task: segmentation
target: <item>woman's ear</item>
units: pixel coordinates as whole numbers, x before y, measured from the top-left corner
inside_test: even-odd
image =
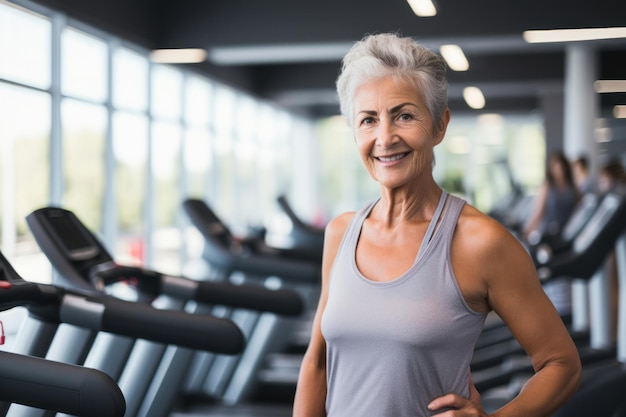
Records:
[[[435,134],[435,146],[441,143],[441,142],[445,136],[449,122],[451,117],[449,108],[446,108],[440,120],[439,124],[439,128]]]

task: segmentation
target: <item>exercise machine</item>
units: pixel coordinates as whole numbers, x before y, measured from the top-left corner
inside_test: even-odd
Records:
[[[324,228],[318,227],[306,222],[298,216],[285,195],[279,195],[277,198],[277,202],[279,206],[289,219],[292,225],[290,236],[291,244],[292,248],[308,249],[318,253],[320,258],[323,250],[324,232],[325,232]]]
[[[204,238],[204,250],[203,257],[216,276],[217,280],[226,280],[233,276],[242,276],[244,280],[252,281],[269,276],[277,278],[286,285],[297,290],[304,297],[307,315],[306,320],[310,319],[318,298],[321,279],[321,252],[308,251],[303,255],[302,250],[280,249],[269,247],[261,242],[243,240],[234,236],[228,227],[210,207],[205,201],[198,199],[188,199],[183,202],[183,207],[191,222]],[[261,385],[275,391],[292,392],[295,388],[297,370],[302,357],[302,352],[281,354],[273,354],[260,374]],[[234,384],[224,389],[224,398],[230,402],[237,402],[242,398],[240,389]],[[239,368],[237,372],[246,373],[245,369]],[[251,378],[252,374],[241,379]],[[299,339],[295,344],[302,344]]]
[[[0,254],[0,269],[2,273],[2,289],[0,289],[0,306],[4,309],[25,305],[30,315],[20,329],[13,347],[14,353],[44,358],[54,362],[68,363],[51,356],[49,350],[60,326],[64,324],[90,333],[105,332],[131,338],[138,338],[163,343],[172,343],[194,349],[203,349],[228,354],[236,354],[243,350],[245,341],[239,328],[229,320],[206,315],[194,316],[180,311],[158,310],[149,305],[125,301],[103,294],[95,294],[82,291],[72,290],[52,285],[28,282],[21,278],[4,257]],[[41,415],[55,415],[44,410],[13,404],[8,410],[7,417],[21,417]],[[83,343],[66,345],[65,349],[71,357],[84,348]],[[56,407],[51,411],[73,412],[75,408],[60,409]],[[67,381],[68,395],[72,394],[72,382]],[[64,374],[52,375],[48,378],[54,378]]]
[[[0,415],[5,416],[11,404],[19,404],[40,409],[66,413],[84,417],[122,417],[125,411],[125,401],[121,391],[110,376],[101,371],[10,352],[2,351],[0,355]],[[0,312],[31,303],[39,297],[36,288],[26,285],[6,259],[0,253]]]
[[[145,341],[139,341],[133,345],[126,363],[119,377],[119,383],[127,398],[127,414],[134,417],[167,415],[180,395],[184,379],[191,368],[194,356],[200,355],[209,366],[214,367],[218,358],[229,364],[236,364],[249,355],[250,348],[260,344],[254,338],[254,328],[258,323],[254,320],[249,320],[250,310],[262,311],[271,315],[296,316],[302,312],[303,306],[300,296],[292,290],[279,288],[271,289],[258,285],[238,285],[228,282],[197,281],[182,277],[163,274],[153,270],[117,264],[96,236],[86,228],[71,211],[56,207],[45,207],[27,215],[27,222],[40,246],[59,273],[58,281],[60,285],[92,291],[115,293],[121,283],[133,285],[136,300],[160,305],[170,309],[191,311],[197,314],[216,313],[214,306],[222,307],[218,314],[225,315],[224,305],[236,312],[229,316],[242,330],[248,342],[247,349],[240,355],[217,355],[213,352],[197,352],[177,346],[166,346]],[[111,341],[107,338],[104,342],[95,344],[91,351],[109,351],[108,355],[101,353],[98,357],[117,355],[110,348]],[[227,370],[221,369],[220,378],[227,376]]]

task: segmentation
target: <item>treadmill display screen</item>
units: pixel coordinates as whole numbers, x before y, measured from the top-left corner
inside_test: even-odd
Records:
[[[72,214],[61,210],[56,210],[46,213],[46,219],[53,239],[64,253],[65,256],[73,260],[86,260],[98,254],[98,245],[93,240],[88,232],[83,227],[81,223],[74,218]]]
[[[92,246],[81,231],[68,215],[60,214],[61,213],[49,217],[49,222],[60,241],[62,241],[66,249],[70,251],[82,249]]]

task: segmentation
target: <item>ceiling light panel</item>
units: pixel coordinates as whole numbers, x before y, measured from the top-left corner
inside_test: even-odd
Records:
[[[594,90],[598,93],[622,93],[626,92],[626,80],[598,80],[594,82]]]
[[[531,43],[569,42],[626,38],[626,27],[610,27],[606,28],[592,28],[570,29],[536,30],[528,30],[523,33],[523,37],[526,42]]]
[[[227,47],[216,47],[209,49],[208,58],[212,63],[219,65],[242,65],[309,62],[320,62],[340,60],[348,52],[353,43],[345,42],[347,43],[339,42],[337,43],[295,44],[253,45],[246,45]]]
[[[613,114],[615,118],[619,118],[621,119],[626,118],[626,105],[615,105],[613,109]]]
[[[485,98],[481,90],[477,87],[473,86],[463,88],[463,97],[469,107],[473,109],[480,109],[484,108],[486,103]]]
[[[205,61],[207,57],[207,53],[204,49],[196,48],[182,48],[178,49],[157,49],[152,51],[150,55],[150,61],[157,63],[181,64],[192,63],[199,63]]]
[[[406,0],[415,14],[420,17],[431,17],[437,15],[437,10],[434,4],[431,0]]]
[[[458,45],[452,44],[445,44],[440,47],[441,54],[446,61],[448,65],[452,70],[457,71],[467,71],[469,68],[469,63],[465,55],[462,50]]]

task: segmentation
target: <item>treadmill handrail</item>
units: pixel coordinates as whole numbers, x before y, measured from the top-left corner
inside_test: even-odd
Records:
[[[1,279],[11,284],[0,288],[0,306],[5,309],[21,305],[25,306],[33,317],[50,322],[72,324],[97,331],[103,331],[136,338],[141,338],[157,342],[225,354],[237,354],[243,351],[245,340],[241,329],[230,320],[205,314],[200,315],[174,310],[160,310],[148,304],[124,301],[104,294],[85,293],[52,285],[29,282],[20,277],[0,252],[0,263]]]
[[[126,403],[121,390],[109,375],[99,370],[8,352],[0,352],[0,401],[19,404],[41,409],[69,414],[81,417],[120,417],[124,415],[126,410]]]
[[[134,281],[142,291],[146,291],[155,296],[161,294],[198,302],[293,316],[300,315],[304,309],[304,304],[302,298],[296,291],[289,289],[270,289],[257,285],[243,284],[237,285],[226,282],[196,281],[185,277],[163,274],[153,270],[138,267],[126,266],[112,263],[102,265],[92,272],[92,281],[97,288],[104,291],[106,286],[113,283],[123,281]]]
[[[288,315],[299,315],[304,309],[300,294],[287,289],[273,290],[256,285],[228,285],[196,281],[183,277],[172,277],[150,269],[117,264],[106,250],[104,246],[71,211],[57,207],[43,207],[27,216],[27,221],[44,252],[58,271],[70,281],[71,287],[92,292],[105,292],[107,285],[121,281],[125,281],[138,289],[141,297],[153,299],[162,294],[197,301]],[[96,252],[85,266],[77,262],[61,244],[63,240],[72,241],[71,246],[97,248]],[[206,215],[220,224],[219,232],[229,234],[228,229],[223,226],[214,214],[210,213]],[[67,231],[52,224],[67,225]],[[67,234],[67,239],[57,236],[63,233]]]

